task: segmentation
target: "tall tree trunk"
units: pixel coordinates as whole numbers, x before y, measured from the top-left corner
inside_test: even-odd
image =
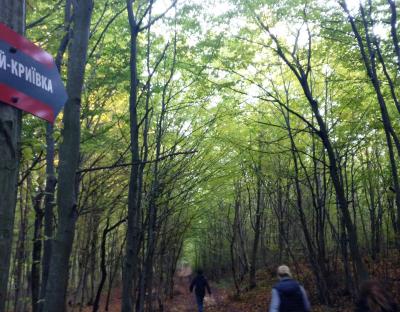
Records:
[[[141,207],[142,195],[141,189],[143,184],[144,176],[145,163],[148,159],[149,150],[148,141],[148,133],[150,125],[150,111],[151,85],[151,80],[148,79],[146,89],[145,114],[144,126],[142,133],[143,143],[142,152],[140,156],[143,161],[139,168],[138,185],[138,207]],[[136,310],[140,310],[144,306],[145,284],[145,277],[146,273],[144,269],[139,282],[138,293],[138,297]],[[150,26],[147,32],[147,41],[146,62],[148,78],[152,76],[151,69],[150,59],[151,35]],[[149,17],[151,17],[151,9],[150,7]],[[146,264],[144,264],[145,268],[146,270]]]
[[[318,122],[320,129],[320,133],[319,133],[325,148],[326,148],[330,165],[329,169],[333,184],[336,192],[336,196],[338,201],[340,210],[343,216],[344,223],[348,233],[349,243],[352,259],[354,262],[357,269],[355,272],[359,281],[366,279],[368,275],[359,250],[357,233],[351,217],[346,196],[345,197],[344,187],[340,180],[340,169],[338,168],[336,156],[330,140],[326,126],[319,112],[318,103],[312,99],[310,90],[306,87],[306,94],[308,94],[312,108]]]
[[[137,109],[137,87],[138,83],[137,68],[137,50],[138,26],[134,14],[131,0],[127,0],[127,6],[131,36],[130,39],[130,98],[129,103],[130,119],[131,151],[133,165],[131,167],[129,188],[128,195],[128,208],[127,231],[125,257],[123,271],[123,279],[122,312],[133,312],[133,305],[135,301],[133,294],[133,286],[138,264],[138,254],[140,235],[140,210],[138,198],[139,196],[139,164],[140,160],[139,149],[139,135]]]
[[[54,164],[55,153],[54,128],[52,124],[48,123],[46,126],[46,182],[45,189],[44,212],[44,240],[43,247],[42,270],[42,276],[40,292],[40,298],[38,310],[40,312],[42,311],[49,271],[52,246],[54,210],[53,212],[55,196],[54,197],[57,180],[56,179]],[[65,24],[64,28],[65,32],[60,44],[55,61],[57,69],[60,73],[63,58],[69,42],[70,36],[71,4],[71,0],[66,0],[65,8],[64,23]]]
[[[69,97],[64,110],[63,123],[64,121],[63,137],[63,141],[60,146],[59,177],[59,183],[57,199],[59,222],[55,238],[52,245],[52,251],[48,282],[46,286],[46,293],[43,311],[48,312],[58,311],[62,312],[66,310],[65,301],[67,293],[69,270],[69,262],[74,236],[77,213],[76,174],[79,162],[80,128],[80,115],[81,97],[83,85],[90,28],[90,24],[93,6],[92,0],[82,0],[78,2],[74,2],[73,35],[69,49],[68,69],[67,92]]]
[[[169,76],[163,87],[161,106],[161,110],[157,125],[156,147],[155,160],[153,171],[153,181],[149,203],[149,212],[148,243],[148,251],[146,256],[145,269],[145,274],[144,278],[145,282],[145,291],[150,295],[147,303],[148,305],[148,310],[151,312],[153,299],[152,297],[153,281],[154,272],[153,271],[154,257],[157,241],[157,227],[158,205],[157,200],[160,192],[159,172],[159,159],[161,155],[161,149],[164,130],[164,123],[167,112],[167,106],[169,102],[167,95],[168,88],[172,80],[175,71],[176,55],[176,39],[174,42],[173,58],[173,62],[171,67]],[[148,37],[148,65],[149,67],[150,41],[150,37]],[[149,19],[151,19],[151,5],[150,7]],[[149,101],[149,92],[145,101]],[[150,36],[150,26],[148,29],[148,36]],[[150,88],[146,91],[150,92]],[[143,308],[144,308],[143,303],[141,303]],[[141,311],[140,306],[138,311]],[[150,86],[150,81],[148,83]]]
[[[0,312],[4,312],[7,298],[7,290],[13,234],[17,189],[17,184],[19,165],[19,146],[21,126],[21,112],[10,106],[0,102]],[[12,28],[18,33],[23,34],[25,26],[25,0],[0,0],[0,21]]]

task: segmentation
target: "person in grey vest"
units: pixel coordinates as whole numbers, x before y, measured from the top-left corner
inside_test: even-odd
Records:
[[[310,303],[308,299],[307,295],[304,289],[297,281],[293,279],[289,267],[285,265],[278,266],[277,274],[280,281],[274,285],[272,291],[272,297],[269,312],[307,312],[311,311]]]

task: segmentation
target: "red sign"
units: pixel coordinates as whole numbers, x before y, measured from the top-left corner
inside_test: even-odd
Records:
[[[57,115],[61,110],[67,99],[67,95],[60,76],[53,60],[52,56],[25,38],[3,24],[0,23],[0,101],[32,114],[53,123]]]

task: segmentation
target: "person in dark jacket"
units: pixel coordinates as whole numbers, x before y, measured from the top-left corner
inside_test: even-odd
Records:
[[[197,302],[198,310],[199,312],[203,312],[203,304],[206,290],[206,288],[210,296],[211,292],[207,279],[204,277],[203,272],[200,268],[198,271],[197,269],[197,275],[192,281],[190,287],[190,292],[192,292],[194,288],[195,290],[196,302]]]
[[[278,267],[277,274],[278,274],[279,282],[275,284],[272,290],[272,296],[270,308],[269,312],[307,312],[311,311],[310,304],[306,293],[304,289],[297,281],[293,279],[289,267],[283,265]]]
[[[379,282],[373,280],[369,280],[362,283],[360,287],[360,291],[358,300],[356,304],[355,312],[399,312],[398,308],[394,302],[389,294],[384,289]]]

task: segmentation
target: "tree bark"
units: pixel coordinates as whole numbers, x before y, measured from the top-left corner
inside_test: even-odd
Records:
[[[102,234],[101,244],[100,249],[100,256],[101,258],[100,263],[101,277],[99,285],[97,290],[95,299],[93,305],[93,312],[97,312],[99,308],[100,303],[100,299],[103,288],[107,278],[106,253],[106,249],[107,237],[108,233],[109,233],[115,229],[124,222],[126,220],[122,220],[110,227],[109,224],[109,219],[108,217],[106,226],[103,231]]]
[[[137,260],[139,246],[140,234],[140,210],[138,198],[139,196],[139,165],[140,161],[139,148],[139,135],[137,109],[137,87],[138,83],[137,64],[137,41],[139,29],[134,14],[131,0],[127,0],[127,8],[131,35],[130,38],[130,97],[129,101],[130,123],[130,134],[131,152],[133,165],[131,167],[128,197],[128,208],[127,231],[125,257],[123,271],[123,286],[122,303],[121,312],[133,312],[134,297],[133,292],[133,285],[135,277],[137,273],[138,259]]]
[[[25,286],[23,282],[24,266],[25,261],[27,260],[26,239],[28,227],[28,214],[30,198],[31,180],[31,176],[27,175],[25,193],[21,192],[23,188],[21,186],[19,205],[19,217],[20,219],[18,239],[16,246],[14,260],[16,264],[14,275],[14,311],[17,312],[22,311],[21,306],[20,297],[23,296],[24,286]]]
[[[240,297],[240,286],[239,281],[237,276],[235,251],[236,237],[236,231],[237,233],[236,226],[236,218],[238,218],[237,214],[237,210],[235,208],[235,213],[234,220],[232,224],[232,235],[230,243],[230,250],[231,268],[232,276],[234,283],[236,291],[236,297]]]
[[[256,286],[256,270],[257,256],[260,237],[262,213],[263,209],[263,205],[262,182],[261,172],[262,168],[261,157],[261,150],[258,156],[259,157],[257,166],[256,170],[257,186],[257,196],[255,221],[254,232],[254,238],[253,243],[250,263],[249,284],[250,289],[255,288]],[[259,145],[261,148],[261,143]]]
[[[72,248],[77,217],[77,206],[76,173],[78,168],[79,162],[80,128],[80,115],[81,97],[84,79],[91,18],[93,6],[92,0],[82,0],[78,2],[74,2],[73,35],[69,49],[68,69],[67,92],[69,97],[64,110],[63,123],[64,121],[63,137],[63,141],[60,146],[59,185],[57,195],[57,199],[59,222],[55,238],[52,245],[52,251],[48,282],[46,286],[46,294],[43,311],[48,312],[58,311],[62,312],[66,310],[65,303],[67,293],[69,270],[69,260]]]
[[[0,102],[0,312],[4,312],[7,298],[7,288],[9,276],[10,259],[11,253],[14,222],[15,211],[17,190],[17,183],[20,157],[19,148],[21,125],[21,112],[15,108]],[[0,21],[12,28],[18,33],[23,34],[25,26],[25,0],[0,0]]]
[[[54,128],[52,124],[48,123],[46,126],[46,180],[44,206],[44,235],[42,267],[42,278],[40,292],[40,298],[42,299],[39,303],[38,311],[42,311],[43,307],[43,300],[45,296],[46,288],[49,272],[52,246],[53,230],[54,209],[55,191],[57,181],[55,173],[54,163],[55,153]],[[65,33],[59,47],[55,61],[58,71],[61,71],[62,62],[70,37],[71,4],[71,0],[66,0],[65,7],[65,15],[64,20],[65,26]]]
[[[31,278],[31,290],[32,308],[32,312],[36,312],[39,311],[39,301],[40,279],[40,266],[42,247],[42,240],[41,236],[42,232],[42,226],[44,211],[41,209],[43,193],[40,189],[39,195],[38,193],[33,199],[33,203],[35,214],[34,232],[33,243],[32,255]]]

